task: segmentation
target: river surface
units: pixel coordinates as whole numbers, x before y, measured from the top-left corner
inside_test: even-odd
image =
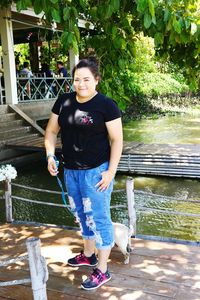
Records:
[[[154,143],[163,144],[167,143],[172,144],[200,144],[200,111],[192,114],[182,114],[174,116],[169,116],[160,118],[153,120],[152,119],[131,121],[124,126],[124,140],[129,141],[133,141],[147,143]]]
[[[137,212],[137,235],[157,236],[172,239],[195,241],[200,241],[200,184],[199,180],[164,177],[134,176],[136,210]],[[132,141],[148,143],[200,143],[200,115],[195,114],[191,115],[181,115],[170,117],[164,117],[154,120],[148,120],[132,121],[124,126],[124,139],[127,141]],[[75,226],[74,221],[66,209],[28,203],[21,201],[13,200],[13,214],[15,220],[21,220],[32,221],[51,224]],[[51,177],[47,172],[45,158],[37,162],[17,168],[18,175],[14,182],[29,186],[45,189],[55,190],[59,191],[59,187],[55,178]],[[54,195],[13,187],[13,194],[26,198],[48,202],[62,203],[61,195]],[[112,205],[121,204],[127,205],[125,189],[127,175],[117,174],[114,188],[115,191],[112,197]],[[122,209],[116,208],[111,211],[113,221],[117,221],[128,225],[128,213],[126,208]],[[4,206],[1,201],[0,221],[4,219]],[[63,178],[61,173],[60,178]]]

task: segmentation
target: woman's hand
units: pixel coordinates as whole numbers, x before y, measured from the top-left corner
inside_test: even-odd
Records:
[[[52,157],[48,157],[48,164],[47,168],[49,172],[52,176],[55,176],[59,173],[57,167],[55,159]]]
[[[97,191],[101,191],[102,192],[107,189],[108,189],[109,186],[111,182],[114,177],[115,173],[113,171],[109,170],[108,170],[106,171],[105,171],[101,173],[102,177],[101,181],[99,181],[95,187],[97,187]]]

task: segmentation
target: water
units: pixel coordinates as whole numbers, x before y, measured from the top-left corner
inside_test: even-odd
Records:
[[[153,120],[141,120],[131,121],[124,126],[124,140],[129,141],[133,141],[147,143],[154,143],[163,144],[167,143],[172,144],[172,143],[179,144],[200,144],[200,112],[193,114],[184,114],[173,116],[168,116]]]
[[[138,176],[134,178],[135,189],[143,192],[143,194],[136,192],[135,197],[137,212],[137,234],[151,235],[174,238],[182,240],[200,241],[200,219],[195,217],[171,214],[171,211],[182,213],[200,214],[200,203],[188,202],[188,199],[197,200],[200,194],[200,185],[198,180],[177,179],[173,178],[145,177]],[[34,204],[28,203],[21,201],[13,200],[13,215],[15,220],[21,220],[60,225],[76,226],[73,217],[64,208],[60,208]],[[12,182],[43,189],[55,190],[60,191],[56,178],[50,176],[46,170],[46,160],[41,160],[36,163],[31,164],[18,168],[18,177]],[[13,194],[22,197],[47,202],[52,202],[62,204],[61,195],[50,194],[28,190],[21,188],[13,187]],[[112,201],[112,205],[119,204],[127,205],[125,187],[127,175],[117,175],[114,190],[120,191],[113,194]],[[112,220],[128,225],[128,215],[127,208],[112,209]],[[4,220],[4,213],[5,209],[3,203],[1,203],[1,210],[0,219]],[[176,197],[178,200],[171,199]]]
[[[200,201],[200,184],[198,180],[175,178],[140,176],[134,176],[135,189],[144,192],[135,194],[135,198],[137,210],[137,234],[156,236],[179,239],[179,240],[200,241],[200,217],[200,203],[194,201]],[[166,117],[155,120],[132,121],[124,126],[124,132],[125,140],[149,143],[199,143],[200,137],[199,131],[200,117],[196,115],[183,116]],[[64,208],[59,208],[41,205],[32,204],[14,200],[13,203],[14,218],[18,220],[35,221],[35,222],[75,226],[73,218]],[[46,168],[46,161],[44,159],[37,162],[18,168],[18,176],[14,182],[43,189],[47,189],[60,191],[56,179],[50,176]],[[56,195],[34,192],[29,190],[13,187],[13,194],[26,198],[48,202],[62,203],[61,195]],[[125,185],[127,176],[119,174],[116,178],[114,190],[123,190],[112,195],[112,204],[127,204],[125,189]],[[117,221],[128,225],[128,213],[126,208],[122,209],[120,208],[111,210],[113,221]],[[0,221],[5,219],[5,209],[2,200],[0,203]],[[188,215],[184,216],[185,212]]]

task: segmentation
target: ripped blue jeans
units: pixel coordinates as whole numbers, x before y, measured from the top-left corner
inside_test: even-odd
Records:
[[[108,189],[102,192],[97,190],[96,184],[100,181],[102,177],[101,173],[108,169],[108,162],[106,162],[101,165],[95,168],[84,170],[78,170],[64,169],[64,174],[65,184],[67,189],[69,201],[72,210],[76,218],[80,225],[81,232],[84,239],[95,239],[97,249],[109,249],[113,247],[114,243],[114,232],[110,212],[110,207],[111,193],[113,189],[113,180],[110,184]]]

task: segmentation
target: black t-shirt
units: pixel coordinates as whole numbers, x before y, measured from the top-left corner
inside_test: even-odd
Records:
[[[107,129],[105,123],[112,120],[121,117],[120,111],[115,102],[111,99],[99,93],[98,93],[90,100],[84,103],[79,103],[76,99],[76,92],[71,93],[66,93],[60,96],[55,103],[52,109],[52,112],[59,115],[58,122],[61,129],[62,152],[63,154],[65,167],[71,169],[88,169],[96,167],[106,161],[109,161],[110,155],[110,146]]]

